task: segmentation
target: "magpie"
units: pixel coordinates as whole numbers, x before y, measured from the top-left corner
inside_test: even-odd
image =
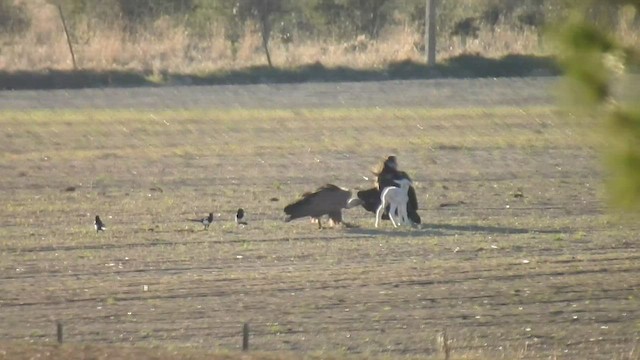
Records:
[[[248,223],[242,219],[244,219],[245,212],[243,208],[239,208],[235,216],[235,221],[237,225],[247,225]]]
[[[208,229],[209,225],[213,222],[213,213],[209,213],[208,217],[207,217],[200,219],[188,219],[189,221],[198,222],[202,223],[204,227],[205,230]]]
[[[98,215],[96,215],[95,218],[94,226],[96,230],[97,233],[101,231],[104,231],[106,228],[105,224],[102,221]]]

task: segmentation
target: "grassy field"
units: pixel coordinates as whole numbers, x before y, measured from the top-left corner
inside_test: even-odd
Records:
[[[371,356],[444,358],[438,338],[446,330],[453,358],[638,359],[640,331],[640,277],[639,226],[607,214],[601,193],[602,173],[596,151],[584,145],[579,123],[553,107],[444,109],[400,108],[261,110],[118,110],[0,111],[0,324],[0,359],[38,356],[68,359],[69,352],[103,359],[115,351],[169,358],[181,350],[184,358],[207,358],[210,351],[225,359],[240,348],[242,323],[251,323],[251,347],[268,358]],[[399,156],[400,166],[414,177],[424,225],[414,229],[373,228],[374,216],[361,209],[346,210],[344,218],[355,227],[318,230],[306,220],[283,224],[282,207],[301,193],[328,182],[356,190],[372,185],[371,168],[390,152]],[[212,210],[217,218],[208,231],[185,219],[204,216]],[[236,208],[245,207],[250,226],[239,228],[232,222]],[[64,322],[66,346],[55,348],[55,321]],[[97,235],[93,229],[94,214],[100,214],[109,229]]]

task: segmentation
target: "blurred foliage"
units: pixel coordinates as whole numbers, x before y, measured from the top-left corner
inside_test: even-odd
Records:
[[[560,60],[569,80],[573,104],[579,108],[606,120],[608,130],[606,152],[608,170],[608,186],[613,204],[640,215],[640,96],[637,84],[640,80],[633,70],[640,65],[639,49],[625,46],[614,35],[615,23],[606,18],[611,14],[601,13],[604,18],[594,17],[593,9],[603,5],[602,0],[576,5],[570,20],[561,26],[557,34],[561,48]],[[640,0],[615,0],[607,4],[619,10],[625,6],[636,14],[640,13]]]
[[[7,33],[11,35],[17,35],[28,29],[30,25],[30,20],[23,6],[17,4],[11,0],[0,0],[0,32]]]

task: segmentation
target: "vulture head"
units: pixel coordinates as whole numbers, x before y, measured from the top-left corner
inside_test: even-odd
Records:
[[[287,216],[285,222],[301,218],[310,217],[318,220],[318,228],[322,227],[320,219],[323,215],[328,215],[330,219],[334,224],[338,224],[342,222],[342,209],[348,209],[362,204],[362,200],[356,198],[352,200],[350,191],[331,184],[327,184],[317,189],[316,191],[303,194],[302,198],[286,206],[283,210]]]
[[[396,171],[398,168],[397,160],[395,156],[388,156],[386,160],[385,160],[383,164],[383,168],[385,168]]]

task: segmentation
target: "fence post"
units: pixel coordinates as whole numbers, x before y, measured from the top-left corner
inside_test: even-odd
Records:
[[[430,65],[436,65],[436,35],[437,31],[436,27],[437,9],[437,0],[426,0],[425,9],[425,48],[427,64]]]
[[[56,326],[57,332],[57,342],[60,344],[64,343],[63,342],[63,326],[62,322],[58,321],[57,322]]]
[[[448,336],[446,329],[444,329],[439,335],[439,341],[441,346],[441,350],[444,354],[444,359],[446,360],[450,360],[451,351],[450,344]]]
[[[248,323],[244,323],[243,328],[243,333],[242,350],[244,351],[248,351],[249,349],[249,325]]]
[[[72,59],[73,67],[75,71],[77,67],[75,56],[72,45],[70,39],[68,31],[64,17],[62,9],[60,5],[57,6],[62,23],[66,38],[68,46]]]

